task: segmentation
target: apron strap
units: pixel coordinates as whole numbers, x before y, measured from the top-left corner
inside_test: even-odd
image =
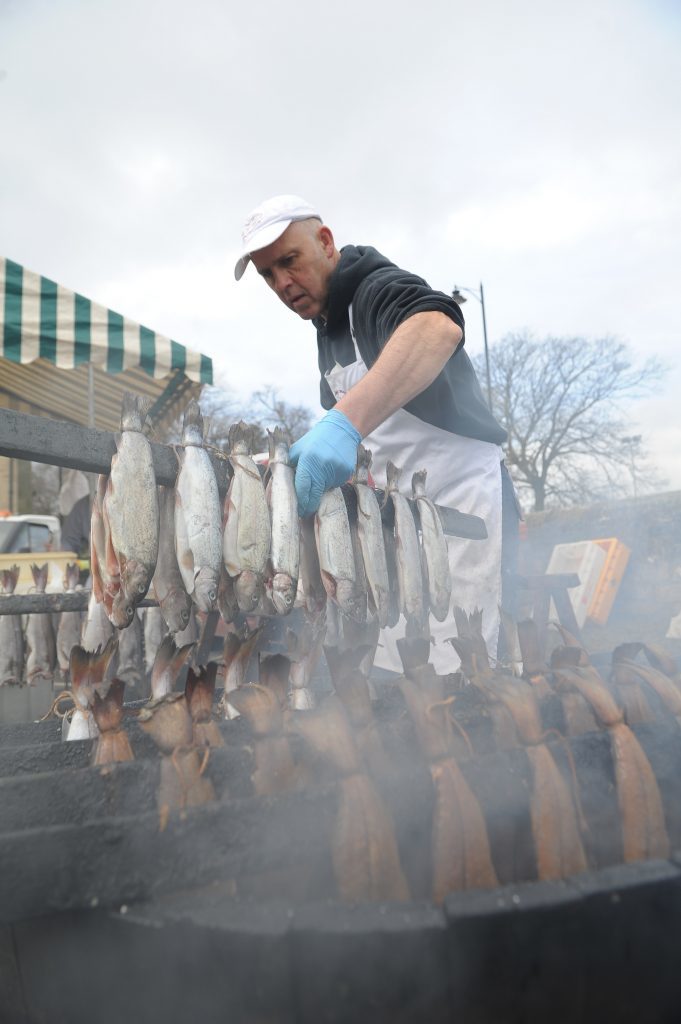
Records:
[[[348,310],[349,324],[351,336],[355,350],[357,360],[361,360],[361,356],[358,348],[354,326],[352,307],[352,303],[349,303]]]

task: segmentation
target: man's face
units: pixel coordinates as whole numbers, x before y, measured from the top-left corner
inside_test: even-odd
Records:
[[[325,313],[328,299],[328,282],[339,257],[335,248],[331,231],[314,219],[291,224],[277,241],[251,254],[251,259],[258,272],[286,306],[306,321]]]

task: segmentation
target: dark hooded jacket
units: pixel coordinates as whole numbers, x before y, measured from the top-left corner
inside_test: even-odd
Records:
[[[330,279],[328,313],[326,323],[320,317],[313,321],[317,331],[321,405],[327,410],[336,403],[324,375],[337,363],[345,367],[356,360],[350,328],[348,308],[352,303],[353,324],[359,352],[368,368],[374,364],[384,346],[399,325],[415,313],[437,311],[447,314],[463,331],[464,323],[460,308],[452,298],[431,288],[424,279],[399,268],[371,247],[348,245],[341,250],[341,258]],[[498,444],[506,440],[506,433],[489,411],[462,339],[460,345],[433,382],[403,408],[425,422],[456,434]]]

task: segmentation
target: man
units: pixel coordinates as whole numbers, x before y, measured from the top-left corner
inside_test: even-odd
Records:
[[[448,540],[455,603],[469,611],[484,608],[483,628],[490,652],[496,655],[501,597],[502,502],[502,443],[507,435],[489,411],[463,344],[463,316],[453,298],[430,288],[423,279],[394,265],[371,247],[349,245],[338,251],[332,233],[312,206],[296,195],[279,195],[265,201],[248,216],[242,233],[243,249],[234,271],[238,281],[250,262],[287,307],[315,326],[317,334],[321,405],[330,412],[291,448],[300,515],[314,513],[325,490],[347,481],[354,469],[359,441],[373,452],[372,473],[378,486],[385,487],[388,460],[401,467],[400,489],[409,494],[413,472],[427,468],[427,493],[437,503],[482,517],[489,533],[486,541]],[[453,652],[443,641],[454,632],[452,620],[431,625],[436,644],[432,659],[438,671],[452,670]],[[400,626],[383,632],[384,651],[376,663],[397,668],[393,641],[404,631]]]

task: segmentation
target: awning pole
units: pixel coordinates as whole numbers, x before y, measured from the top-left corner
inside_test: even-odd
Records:
[[[94,369],[91,361],[88,365],[88,424],[90,428],[95,429],[95,404],[94,381]]]

